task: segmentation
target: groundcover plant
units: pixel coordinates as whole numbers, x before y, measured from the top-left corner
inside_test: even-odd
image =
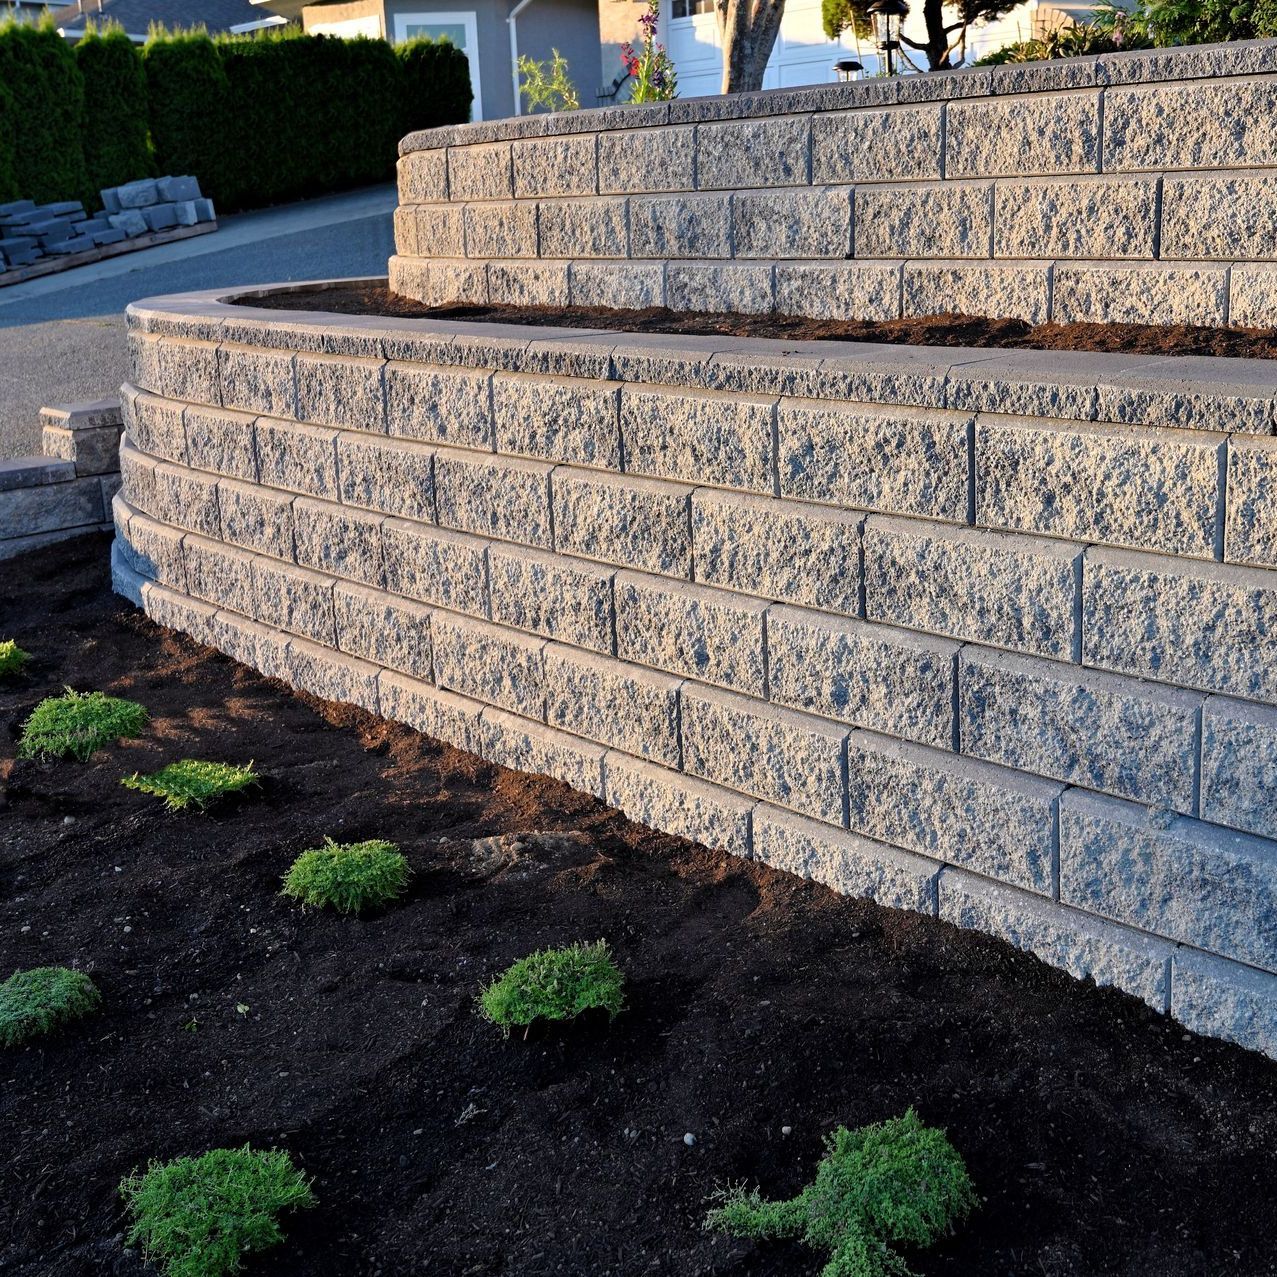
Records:
[[[147,710],[137,703],[106,695],[99,691],[81,693],[68,689],[63,696],[42,700],[23,725],[17,753],[22,758],[73,758],[84,762],[97,750],[122,738],[137,738],[148,721]]]
[[[30,654],[25,651],[17,645],[16,640],[0,640],[0,677],[7,677],[19,673],[30,660]]]
[[[260,779],[251,762],[244,766],[188,759],[167,765],[151,775],[134,774],[121,780],[125,787],[164,798],[167,809],[177,811],[193,806],[203,810],[218,799],[259,784]]]
[[[484,989],[477,1000],[482,1017],[506,1029],[530,1026],[536,1019],[569,1020],[590,1009],[604,1009],[612,1018],[622,1010],[624,979],[604,940],[589,944],[579,942],[563,948],[538,951],[512,964],[505,972]]]
[[[100,993],[90,977],[83,972],[61,967],[41,967],[16,972],[0,985],[0,1046],[13,1046],[49,1032],[61,1025],[79,1018],[96,1009],[100,1003]]]
[[[815,1181],[793,1199],[769,1202],[739,1186],[721,1191],[721,1203],[710,1212],[705,1226],[739,1236],[758,1239],[793,1238],[832,1253],[820,1277],[910,1277],[910,1270],[893,1248],[902,1245],[926,1248],[942,1237],[978,1203],[964,1160],[941,1130],[924,1126],[911,1108],[904,1116],[850,1131],[840,1126],[826,1141],[827,1154],[818,1165]]]
[[[166,1163],[152,1163],[143,1174],[127,1177],[119,1187],[133,1222],[127,1237],[131,1244],[141,1243],[147,1258],[157,1263],[168,1277],[220,1277],[240,1271],[242,1255],[271,1248],[285,1238],[278,1219],[283,1210],[309,1208],[317,1204],[307,1179],[295,1168],[288,1153],[279,1150],[257,1151],[247,1145],[239,1149],[216,1149],[197,1157],[182,1157]]]
[[[394,844],[383,840],[370,840],[349,844],[338,844],[329,836],[321,847],[304,851],[294,862],[284,880],[282,894],[308,906],[333,908],[343,913],[358,913],[385,905],[402,895],[411,876],[405,858]]]

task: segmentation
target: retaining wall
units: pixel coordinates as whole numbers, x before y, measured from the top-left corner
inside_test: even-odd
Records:
[[[1277,1054],[1277,451],[1277,364],[661,337],[269,312],[195,295],[130,308],[133,387],[126,387],[115,583],[155,618],[312,693],[365,706],[508,766],[552,774],[654,826],[875,899],[995,933],[1070,971],[1128,990],[1189,1026]]]
[[[779,313],[876,320],[954,311],[1025,319],[1277,326],[1277,41],[1131,53],[561,114],[436,129],[411,135],[402,142],[392,288],[429,302],[507,302]]]

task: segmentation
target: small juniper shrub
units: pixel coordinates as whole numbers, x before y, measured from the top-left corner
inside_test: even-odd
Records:
[[[246,1145],[240,1149],[216,1149],[197,1157],[182,1157],[166,1163],[151,1163],[145,1173],[126,1178],[119,1188],[133,1222],[128,1234],[129,1244],[141,1243],[146,1257],[157,1264],[168,1277],[220,1277],[240,1271],[242,1256],[275,1246],[285,1239],[278,1217],[284,1210],[310,1208],[317,1204],[308,1182],[283,1150],[257,1151]]]
[[[167,765],[151,775],[134,774],[121,780],[125,787],[163,798],[168,809],[174,812],[192,806],[202,810],[220,799],[259,784],[260,779],[251,762],[243,766],[189,759]]]
[[[0,640],[0,678],[11,677],[21,672],[30,659],[30,654],[19,647],[15,640]]]
[[[101,1002],[99,990],[89,976],[82,972],[62,967],[40,967],[16,972],[0,985],[0,1046],[9,1047],[48,1033],[95,1010]]]
[[[509,1030],[516,1026],[529,1027],[536,1019],[567,1021],[590,1009],[604,1009],[613,1018],[622,1010],[624,977],[616,965],[605,940],[589,944],[579,942],[563,948],[538,951],[512,964],[506,971],[483,990],[478,999],[481,1014],[488,1021]]]
[[[349,844],[338,844],[329,836],[321,847],[304,851],[294,862],[284,880],[283,894],[308,906],[333,908],[343,913],[358,913],[385,905],[402,895],[406,889],[410,875],[406,859],[392,842],[372,840]]]
[[[23,725],[18,751],[20,758],[73,758],[84,762],[97,750],[122,738],[137,738],[148,721],[147,711],[139,704],[98,692],[78,693],[68,688],[64,696],[42,700]]]
[[[911,1108],[904,1116],[850,1131],[840,1126],[826,1141],[827,1154],[818,1164],[815,1181],[792,1200],[769,1202],[739,1186],[722,1190],[705,1223],[708,1228],[754,1239],[793,1238],[832,1253],[820,1277],[910,1277],[910,1271],[894,1248],[903,1245],[921,1248],[934,1244],[974,1208],[978,1200],[963,1160],[941,1130],[924,1126]]]

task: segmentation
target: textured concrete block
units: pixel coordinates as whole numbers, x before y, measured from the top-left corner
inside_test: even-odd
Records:
[[[520,198],[557,195],[576,196],[593,194],[597,188],[596,169],[596,135],[587,133],[515,141],[513,145],[513,166],[514,194]]]
[[[128,338],[132,363],[130,380],[141,389],[175,400],[215,405],[223,402],[220,382],[221,354],[216,344],[208,341],[183,341],[170,338],[147,337],[132,331]]]
[[[1062,323],[1080,322],[1218,325],[1225,324],[1228,286],[1227,271],[1223,266],[1175,267],[1159,263],[1119,268],[1109,264],[1060,263],[1054,270],[1053,320]]]
[[[249,414],[191,405],[184,410],[184,424],[187,462],[194,468],[252,482],[257,476],[254,417]]]
[[[624,193],[659,191],[690,191],[695,186],[695,127],[688,126],[602,132],[598,140],[598,189],[600,193]]]
[[[1277,259],[1277,177],[1266,173],[1233,174],[1217,176],[1169,176],[1163,180],[1160,257],[1167,259]]]
[[[784,399],[778,413],[780,495],[893,513],[911,513],[958,522],[967,521],[967,482],[970,415],[912,408],[862,407],[812,400]]]
[[[465,205],[436,205],[421,207],[398,207],[395,214],[395,251],[405,256],[436,256],[461,257],[465,255]]]
[[[1277,701],[1277,579],[1269,572],[1217,564],[1185,564],[1176,560],[1094,548],[1086,553],[1082,607],[1083,661],[1089,665],[1207,691],[1217,691],[1268,702]]]
[[[1155,366],[1119,369],[1097,378],[1096,413],[1098,420],[1169,428],[1271,434],[1277,421],[1277,370],[1270,374],[1261,361],[1224,361],[1214,356],[1159,360]],[[1225,367],[1230,371],[1226,378],[1219,375]]]
[[[387,264],[389,286],[391,291],[399,295],[435,305],[444,304],[443,300],[435,298],[432,293],[430,275],[436,263],[414,257],[396,255],[390,257]],[[485,263],[471,264],[467,273],[472,283],[476,282],[480,286],[474,290],[480,300],[487,301],[486,267]]]
[[[414,204],[447,199],[447,150],[442,148],[412,152],[400,158],[397,165],[399,204]]]
[[[379,713],[378,688],[378,671],[375,666],[302,639],[291,639],[288,645],[286,662],[289,682],[294,686],[323,700],[355,705],[375,714]]]
[[[886,258],[989,258],[991,250],[992,214],[992,184],[983,183],[968,184],[947,182],[931,184],[864,186],[855,189],[854,242],[855,257]]]
[[[1051,894],[1054,887],[1057,805],[1063,786],[978,761],[856,730],[848,741],[849,829],[875,840],[908,849],[1041,894]]]
[[[1127,991],[1161,1012],[1167,1009],[1170,992],[1170,966],[1173,946],[1016,889],[983,879],[955,868],[945,868],[939,882],[939,911],[941,919],[960,928],[988,932],[1079,978]]]
[[[627,202],[623,198],[610,199],[598,197],[586,200],[576,199],[544,201],[539,204],[539,229],[537,243],[541,257],[560,258],[623,258],[627,256],[628,244]]]
[[[699,313],[767,313],[773,309],[774,301],[773,267],[769,264],[670,262],[667,268],[667,304],[671,309]]]
[[[224,344],[218,350],[217,355],[223,405],[230,408],[282,418],[295,418],[294,353],[234,344]]]
[[[184,404],[143,392],[138,392],[128,388],[121,399],[127,437],[137,449],[153,457],[183,464],[187,463],[186,441],[183,420]]]
[[[391,597],[384,591],[338,582],[333,591],[337,646],[346,653],[429,682],[433,680],[430,610],[420,604]]]
[[[778,703],[856,725],[950,749],[954,739],[954,659],[960,645],[947,640],[918,636],[857,620],[845,620],[802,609],[772,606],[767,616],[767,649],[770,698]]]
[[[950,103],[947,108],[945,143],[945,174],[947,178],[1056,173],[1094,173],[1100,169],[1100,94],[1097,90],[1083,93],[1041,94]]]
[[[155,469],[157,463],[129,445],[127,435],[121,439],[120,456],[122,490],[131,506],[154,516],[156,507],[155,486]]]
[[[626,309],[639,309],[665,305],[664,264],[657,262],[629,262],[617,263],[573,261],[570,266],[570,299],[573,306],[605,306]]]
[[[626,385],[621,394],[620,417],[626,468],[628,472],[672,479],[696,478],[698,482],[766,493],[774,492],[773,428],[776,408],[775,399],[706,391],[691,393]]]
[[[816,114],[812,121],[812,182],[818,184],[941,179],[941,107],[938,103],[914,106]]]
[[[922,857],[762,804],[754,809],[753,858],[776,868],[820,883],[843,895],[868,898],[888,908],[907,909],[930,915],[936,914],[939,865]]]
[[[545,650],[546,722],[578,735],[675,768],[680,765],[678,691],[680,679],[621,663],[613,658],[586,653],[558,644],[551,644]]]
[[[630,254],[637,258],[731,258],[731,195],[676,195],[635,197],[630,200]]]
[[[187,534],[159,523],[138,512],[134,512],[128,522],[127,533],[119,538],[118,543],[128,566],[140,576],[184,592],[190,589],[196,593],[194,585],[188,586],[183,542]]]
[[[1176,950],[1173,962],[1171,1013],[1187,1029],[1213,1037],[1220,1037],[1272,1057],[1277,1055],[1277,976],[1189,950]]]
[[[1277,891],[1277,844],[1250,835],[1223,830],[1181,816],[1166,820],[1140,806],[1075,790],[1067,793],[1061,803],[1060,900],[1164,937],[1272,971],[1277,963],[1277,932],[1271,924]]]
[[[1202,719],[1201,816],[1205,820],[1271,838],[1277,837],[1277,709],[1214,696],[1207,698]]]
[[[549,547],[551,539],[549,474],[552,467],[539,462],[496,458],[473,453],[439,452],[435,462],[436,499],[441,526],[533,546]]]
[[[1075,620],[1080,584],[1081,547],[1038,539],[871,517],[864,530],[864,565],[867,617],[927,633],[974,641],[1067,661],[1073,657],[1078,639]]]
[[[602,798],[602,768],[605,751],[603,747],[582,741],[566,733],[506,712],[489,708],[484,710],[480,723],[478,751],[486,760],[516,771],[550,776],[580,791]]]
[[[612,570],[539,551],[493,544],[488,553],[492,620],[600,652],[611,653],[613,644]]]
[[[485,560],[486,543],[461,534],[388,517],[382,527],[387,588],[397,594],[474,615],[487,615],[488,601]]]
[[[1093,425],[1063,426],[1027,418],[982,416],[976,426],[976,521],[979,525],[1127,547],[1150,549],[1186,557],[1213,558],[1217,538],[1218,494],[1224,435],[1127,429]]]
[[[269,677],[287,677],[286,660],[288,636],[273,628],[226,610],[218,610],[210,627],[210,644],[236,661],[264,673]]]
[[[1020,182],[998,182],[995,189],[995,227],[993,256],[1000,258],[1154,258],[1158,212],[1158,184],[1155,178],[1111,178],[1106,176]],[[1162,256],[1167,256],[1165,234],[1163,230]]]
[[[448,195],[452,202],[509,199],[514,195],[511,143],[503,143],[452,147],[448,149]]]
[[[1267,567],[1277,566],[1277,442],[1271,438],[1235,436],[1229,440],[1227,455],[1227,505],[1224,542],[1224,557],[1229,562],[1254,564]]]
[[[146,580],[130,567],[121,544],[118,540],[112,544],[110,562],[111,584],[113,592],[139,607],[143,607],[143,590]]]
[[[818,318],[883,320],[899,318],[902,265],[898,262],[849,262],[834,264],[795,262],[778,262],[775,267],[775,309],[780,314]]]
[[[536,258],[538,251],[538,227],[537,204],[529,202],[506,202],[468,205],[465,211],[466,256],[470,258]]]
[[[555,548],[560,551],[662,574],[689,577],[691,570],[691,538],[689,516],[691,487],[658,481],[624,478],[561,469],[553,477]]]
[[[731,694],[687,685],[681,693],[683,768],[692,774],[835,825],[845,825],[844,747],[846,732],[824,721]]]
[[[505,304],[519,306],[564,306],[568,304],[569,290],[568,276],[569,262],[494,262],[489,263],[488,276],[488,300],[493,304]]]
[[[1034,324],[1045,322],[1049,315],[1051,263],[1042,262],[1020,262],[1010,265],[982,262],[930,262],[909,263],[904,266],[901,301],[903,316],[929,316],[953,313],[1000,318],[1018,318]]]
[[[847,258],[851,245],[851,191],[845,189],[736,191],[732,201],[732,224],[734,255],[739,258]]]
[[[962,649],[959,665],[959,711],[962,753],[1024,771],[1186,813],[1193,812],[1198,716],[1203,701],[1200,695],[1070,666],[966,646]]]
[[[1263,265],[1235,264],[1230,271],[1230,300],[1229,309],[1230,323],[1239,327],[1277,327],[1277,266]]]
[[[620,658],[762,697],[766,694],[764,627],[765,602],[678,581],[670,581],[629,573],[618,573],[615,582],[617,651]]]
[[[187,587],[192,594],[220,607],[225,607],[244,616],[252,616],[255,610],[256,590],[253,573],[254,556],[247,551],[189,534],[184,543],[184,562]]]
[[[386,433],[382,379],[383,361],[364,358],[336,357],[302,353],[296,356],[297,405],[296,414],[298,419],[318,424],[337,425],[359,430]]]
[[[294,558],[294,544],[292,496],[267,490],[256,485],[222,479],[218,485],[218,499],[222,536],[224,541],[289,561]]]
[[[986,356],[951,368],[946,378],[945,399],[948,407],[961,410],[1025,415],[1088,421],[1096,416],[1097,389],[1095,376],[1088,373],[1085,365],[1043,364],[1041,352],[1024,352],[1017,354],[1000,352],[995,358]]]
[[[432,260],[429,264],[426,288],[422,290],[420,283],[405,277],[406,271],[401,269],[396,275],[396,262],[402,259],[391,258],[389,265],[392,291],[424,300],[435,306],[455,304],[485,304],[489,301],[488,272],[484,262]]]
[[[74,473],[80,477],[118,472],[118,450],[121,426],[117,425],[98,428],[72,428],[55,425],[43,420],[42,413],[41,453],[45,458],[70,462]]]
[[[805,185],[809,179],[810,120],[799,117],[748,119],[699,126],[697,133],[697,184],[700,189],[733,189],[742,185],[742,174],[750,170],[767,174],[769,184],[774,186]]]
[[[385,718],[404,723],[427,736],[473,753],[479,745],[479,719],[483,707],[480,703],[400,674],[383,670],[379,676],[379,692],[380,712]]]
[[[142,606],[148,617],[158,625],[186,634],[199,643],[207,644],[216,633],[216,610],[212,605],[194,600],[181,593],[150,582],[145,582],[141,590]]]
[[[216,477],[161,462],[155,469],[155,517],[165,523],[214,538],[221,536]],[[87,503],[91,509],[95,500],[100,504],[100,486],[87,481],[76,481],[75,485],[57,485],[69,489],[82,483],[87,484]],[[63,518],[59,526],[69,526],[69,518]],[[101,514],[97,513],[94,521],[100,520]],[[43,530],[36,527],[23,530]]]
[[[496,446],[497,451],[583,465],[619,469],[622,463],[618,420],[620,386],[609,382],[591,382],[579,379],[538,377],[516,374],[496,374],[492,388]]]
[[[340,498],[343,503],[426,522],[433,522],[435,515],[434,484],[434,449],[419,444],[344,432],[337,435],[336,444]]]
[[[263,417],[256,420],[256,432],[259,482],[270,487],[336,500],[337,496],[336,430],[325,427],[302,424]]]
[[[313,639],[330,647],[336,646],[333,604],[333,579],[301,567],[258,559],[253,564],[255,601],[253,614],[255,619],[274,628]]]
[[[862,516],[799,503],[697,490],[692,496],[692,524],[696,580],[747,594],[855,614],[859,609],[859,547]]]
[[[491,447],[491,373],[485,370],[448,369],[391,362],[385,368],[386,410],[389,435],[482,448]]]
[[[436,612],[432,618],[432,635],[434,646],[435,678],[439,686],[539,721],[544,721],[547,679],[543,654],[546,642],[477,620]]]
[[[741,856],[750,855],[750,816],[752,801],[676,772],[609,750],[604,761],[605,801],[637,822],[655,830],[688,839],[708,847]]]
[[[382,517],[306,498],[298,498],[294,504],[294,533],[297,563],[343,578],[379,586],[384,585],[385,577],[381,536]]]

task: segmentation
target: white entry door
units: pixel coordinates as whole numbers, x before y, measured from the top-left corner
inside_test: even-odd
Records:
[[[469,63],[470,79],[473,93],[472,120],[482,120],[482,106],[476,12],[445,12],[399,13],[394,16],[394,39],[397,44],[419,37],[446,38],[465,54]]]

